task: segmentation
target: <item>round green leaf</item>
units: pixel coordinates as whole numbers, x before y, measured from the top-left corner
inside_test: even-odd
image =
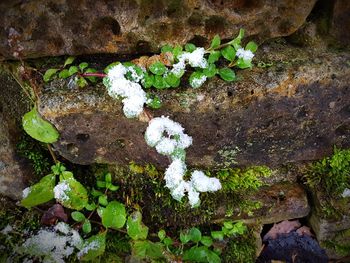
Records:
[[[189,52],[193,52],[196,48],[196,46],[195,45],[191,43],[187,43],[185,46],[185,51]]]
[[[82,261],[89,261],[93,260],[104,253],[105,252],[106,240],[106,232],[95,235],[93,236],[92,236],[86,240],[85,240],[81,249],[77,254],[78,259]]]
[[[189,234],[191,241],[195,242],[196,243],[200,241],[201,239],[201,232],[198,228],[194,227],[189,230]]]
[[[220,240],[223,240],[224,239],[224,235],[222,231],[211,231],[211,234],[212,238]]]
[[[226,81],[234,81],[236,78],[235,74],[233,70],[229,68],[221,68],[223,69],[219,69],[219,74],[222,79]]]
[[[91,224],[89,220],[87,220],[89,219],[85,220],[82,226],[82,229],[85,234],[86,232],[86,234],[91,232]]]
[[[161,230],[158,232],[158,236],[161,241],[166,237],[166,233],[165,230],[161,229],[163,230]]]
[[[221,50],[221,53],[224,58],[231,62],[233,61],[236,55],[236,52],[234,48],[230,45]]]
[[[67,70],[69,69],[62,69],[64,70],[60,71],[59,76],[58,74],[59,78],[63,78],[64,79],[69,77],[70,75],[69,71]]]
[[[82,88],[88,85],[88,83],[84,77],[80,77],[80,75],[76,80],[76,84],[80,87]]]
[[[78,67],[79,67],[79,69],[83,72],[84,69],[88,67],[88,63],[84,62],[80,63]]]
[[[187,233],[181,232],[180,235],[180,240],[182,244],[186,244],[187,243],[191,240],[191,236]]]
[[[67,180],[63,180],[54,188],[56,200],[60,202],[64,207],[77,210],[82,210],[88,203],[88,196],[86,188],[79,182],[73,178],[68,178]]]
[[[54,198],[54,194],[53,190],[55,186],[56,180],[56,175],[52,174],[50,174],[45,176],[37,183],[24,190],[24,197],[21,201],[21,203],[24,207],[29,208],[45,203],[49,201]]]
[[[203,70],[203,73],[209,78],[210,78],[214,76],[215,76],[218,71],[215,64],[209,64],[209,66]]]
[[[64,63],[64,67],[68,65],[72,64],[75,59],[75,57],[71,56],[67,58]]]
[[[22,123],[23,127],[27,134],[28,134],[33,138],[39,141],[46,143],[53,143],[57,141],[59,136],[59,134],[54,126],[49,122],[41,118],[41,117],[37,111],[38,110],[34,107],[31,111],[25,114],[22,119]]]
[[[233,223],[229,221],[225,221],[227,222],[224,222],[224,227],[228,229],[232,229],[233,227]]]
[[[185,251],[183,255],[183,260],[187,261],[198,262],[209,262],[211,261],[207,261],[208,249],[208,248],[204,246],[200,246],[200,247],[195,246]]]
[[[243,58],[239,58],[237,61],[237,67],[241,69],[251,68],[252,66],[251,60],[244,60]]]
[[[201,240],[200,241],[202,244],[208,247],[210,247],[213,243],[213,241],[211,237],[209,236],[202,236]]]
[[[210,56],[209,54],[208,61],[209,63],[213,63],[219,60],[220,56],[221,56],[221,52],[219,51],[211,51]]]
[[[221,40],[219,36],[220,35],[215,35],[211,43],[210,48],[210,49],[214,49],[220,46],[221,42]]]
[[[166,72],[166,68],[164,64],[158,61],[154,63],[149,67],[149,69],[153,74],[158,75],[162,75]]]
[[[173,51],[173,47],[167,44],[165,45],[161,48],[161,53],[172,52]]]
[[[72,217],[74,221],[79,222],[81,222],[85,220],[85,215],[82,213],[78,211],[75,211],[71,213],[71,217]]]
[[[126,213],[125,206],[122,204],[116,201],[111,201],[103,211],[102,214],[102,224],[107,228],[109,228],[118,229],[124,226],[126,219]]]
[[[214,252],[209,250],[207,252],[207,261],[211,263],[220,263],[221,261],[220,257]]]
[[[159,96],[148,93],[147,94],[147,102],[146,102],[149,107],[154,109],[158,109],[160,108],[162,104],[160,99]]]
[[[178,58],[183,52],[183,50],[182,46],[178,45],[176,45],[173,50],[173,52],[174,58]]]
[[[68,70],[69,74],[69,76],[70,76],[78,72],[78,67],[76,66],[70,66]]]
[[[179,86],[180,84],[180,78],[179,78],[174,74],[172,73],[168,73],[170,74],[167,74],[164,78],[167,84],[171,87],[175,88]]]
[[[107,206],[108,204],[108,200],[106,195],[102,195],[98,197],[98,201],[100,205]]]
[[[127,224],[127,232],[128,234],[133,240],[146,239],[148,234],[148,227],[143,224],[142,221],[142,216],[140,212],[139,211],[135,211],[128,217]]]
[[[173,240],[169,237],[165,237],[167,238],[164,238],[163,242],[167,247],[172,245],[173,244]]]
[[[194,72],[190,75],[189,82],[192,88],[197,88],[201,87],[206,80],[206,77],[204,73],[197,71],[195,72]]]
[[[251,41],[246,45],[245,49],[248,50],[252,51],[253,53],[257,51],[258,46],[255,42]]]
[[[152,74],[146,74],[144,78],[141,83],[143,83],[141,84],[145,87],[143,88],[149,88],[153,86],[154,80],[154,75]]]
[[[51,80],[54,75],[55,75],[58,70],[59,69],[48,69],[45,73],[43,77],[44,82],[47,82]]]
[[[153,86],[158,89],[165,89],[167,86],[167,84],[164,79],[163,76],[158,75],[157,74],[154,78]]]

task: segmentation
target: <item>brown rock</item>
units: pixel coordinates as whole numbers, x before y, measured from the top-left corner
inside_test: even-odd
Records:
[[[336,0],[334,4],[333,12],[331,22],[331,33],[344,45],[350,45],[350,2],[346,0]]]
[[[193,137],[193,145],[187,149],[187,162],[189,166],[201,166],[210,167],[240,165],[262,164],[272,166],[278,166],[285,163],[319,159],[332,152],[333,144],[342,147],[349,147],[350,125],[349,118],[350,92],[348,85],[350,78],[350,68],[346,63],[350,58],[349,53],[313,53],[302,49],[279,44],[264,45],[255,61],[264,61],[274,64],[268,68],[256,67],[252,70],[239,71],[237,76],[240,80],[234,83],[227,83],[215,77],[204,86],[195,90],[185,86],[175,90],[164,90],[157,92],[163,99],[163,107],[158,110],[148,110],[153,117],[164,115],[182,124],[186,133]],[[56,126],[60,134],[60,141],[54,145],[62,156],[75,163],[86,164],[97,162],[103,163],[126,164],[132,161],[144,163],[151,163],[165,168],[170,162],[146,144],[143,135],[147,127],[147,123],[132,119],[127,119],[123,116],[121,102],[110,98],[102,86],[81,89],[55,88],[54,82],[50,88],[43,91],[39,109],[42,115]]]
[[[174,44],[184,44],[190,41],[199,45],[205,45],[215,34],[219,34],[222,38],[231,38],[237,34],[240,28],[246,29],[247,34],[263,40],[270,38],[289,35],[295,31],[301,26],[312,9],[316,0],[305,1],[299,0],[291,0],[275,1],[273,6],[270,1],[255,1],[241,0],[233,1],[199,0],[189,1],[175,0],[169,1],[129,0],[99,1],[89,0],[77,1],[57,0],[21,1],[8,0],[0,2],[0,9],[2,13],[0,20],[0,59],[28,58],[69,54],[73,55],[97,53],[145,53],[158,51],[159,47],[167,43]]]
[[[22,191],[26,186],[32,174],[32,170],[26,161],[16,154],[16,144],[18,143],[18,139],[20,135],[20,119],[28,107],[26,98],[23,95],[18,84],[11,79],[8,74],[0,71],[0,82],[1,80],[0,91],[1,94],[0,99],[0,194],[15,199],[22,199]]]

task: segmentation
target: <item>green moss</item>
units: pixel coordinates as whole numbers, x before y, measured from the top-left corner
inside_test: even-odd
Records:
[[[49,152],[45,146],[45,145],[33,139],[24,132],[21,138],[17,145],[17,153],[21,156],[27,158],[30,162],[34,170],[35,174],[39,177],[46,175],[50,170],[51,164],[50,162],[51,158]]]
[[[222,257],[222,262],[233,263],[254,263],[256,258],[256,239],[254,235],[254,232],[253,228],[249,228],[246,234],[230,239],[225,250],[224,251]]]

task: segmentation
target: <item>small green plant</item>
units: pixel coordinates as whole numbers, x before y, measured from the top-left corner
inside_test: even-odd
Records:
[[[65,61],[63,66],[60,68],[51,68],[47,70],[43,76],[43,78],[44,82],[48,82],[53,79],[58,77],[59,78],[65,79],[74,75],[74,80],[79,87],[84,87],[88,84],[87,80],[88,80],[92,83],[96,83],[97,79],[94,75],[97,71],[96,69],[90,68],[88,63],[84,62],[80,63],[78,66],[72,65],[70,65],[74,62],[75,58],[76,57],[68,57]],[[89,76],[89,74],[92,74],[92,76]]]
[[[345,149],[341,150],[341,149],[334,148],[334,152],[331,157],[327,157],[313,164],[308,172],[305,177],[308,185],[313,188],[319,188],[324,190],[326,195],[333,198],[339,198],[346,188],[350,188],[350,149]]]

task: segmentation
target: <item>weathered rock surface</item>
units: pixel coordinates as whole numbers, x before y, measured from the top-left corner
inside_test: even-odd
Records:
[[[238,215],[233,216],[233,220],[243,219],[245,223],[250,224],[254,223],[265,224],[270,224],[286,220],[305,217],[309,214],[310,210],[306,193],[304,189],[299,185],[286,182],[281,182],[273,185],[260,188],[259,191],[251,196],[251,200],[253,200],[261,202],[262,207],[256,210],[255,209],[252,215]],[[218,207],[215,217],[220,219],[218,221],[227,219],[226,212],[227,214],[227,207]]]
[[[175,44],[183,44],[189,41],[202,45],[207,43],[217,33],[223,38],[231,38],[236,35],[240,28],[245,28],[248,35],[253,35],[261,40],[279,36],[285,36],[291,34],[301,26],[312,9],[316,0],[305,1],[299,0],[292,0],[273,1],[269,0],[257,1],[239,0],[235,1],[199,0],[190,1],[176,0],[169,1],[129,0],[93,1],[95,0],[69,1],[65,0],[35,1],[6,0],[0,2],[0,9],[2,13],[0,20],[0,59],[22,58],[52,56],[67,54],[117,53],[144,53],[157,51],[160,46],[166,43]]]
[[[350,43],[350,2],[345,0],[336,0],[334,4],[332,19],[331,24],[331,32],[342,44],[349,45]]]
[[[317,53],[281,44],[274,43],[262,47],[256,60],[261,66],[238,72],[239,81],[231,84],[215,78],[199,89],[195,90],[185,86],[180,89],[157,92],[165,102],[161,109],[148,112],[155,117],[165,115],[182,124],[187,134],[193,136],[193,144],[187,151],[187,163],[191,166],[203,166],[207,167],[228,166],[238,163],[242,165],[262,164],[276,166],[291,162],[319,159],[331,153],[333,146],[350,147],[350,93],[349,84],[350,78],[349,53]],[[123,115],[121,102],[109,98],[103,87],[92,87],[84,89],[55,88],[55,83],[46,88],[41,96],[40,109],[41,114],[56,126],[61,136],[55,147],[62,156],[75,163],[89,164],[94,162],[124,164],[133,161],[144,163],[152,163],[164,168],[169,164],[168,160],[146,145],[143,135],[148,123],[137,120],[126,119]]]
[[[20,118],[28,108],[27,107],[26,99],[22,95],[20,88],[15,81],[6,74],[0,73],[0,82],[1,80],[0,91],[1,94],[0,99],[0,194],[16,199],[20,199],[22,196],[22,191],[26,186],[32,175],[32,170],[26,161],[16,154],[16,145],[18,141],[20,133]]]

